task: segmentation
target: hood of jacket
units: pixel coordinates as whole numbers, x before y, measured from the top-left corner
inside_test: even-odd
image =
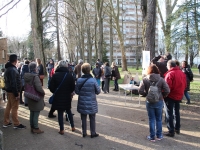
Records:
[[[16,66],[9,62],[8,61],[5,65],[5,68],[14,67],[16,68]]]
[[[24,81],[27,82],[31,82],[34,76],[35,76],[39,75],[35,73],[25,73],[24,76]]]
[[[157,74],[153,73],[149,75],[147,75],[147,79],[148,79],[153,82],[157,82],[160,78],[161,77],[160,74]]]

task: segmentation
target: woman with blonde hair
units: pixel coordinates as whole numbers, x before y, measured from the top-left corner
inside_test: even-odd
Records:
[[[118,79],[121,79],[120,73],[119,72],[118,67],[117,67],[115,62],[112,62],[111,69],[112,67],[112,77],[114,81],[114,86],[116,87],[112,90],[117,91],[119,91],[118,83]]]
[[[43,87],[44,72],[44,68],[42,64],[40,59],[38,58],[36,58],[37,68],[37,72],[39,76],[40,80],[42,84]]]

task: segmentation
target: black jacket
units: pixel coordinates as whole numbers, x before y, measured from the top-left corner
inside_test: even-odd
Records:
[[[28,64],[25,64],[24,66],[23,64],[20,74],[22,80],[24,78],[24,74],[29,72],[29,69]]]
[[[44,69],[42,64],[39,64],[41,65],[37,66],[38,75],[44,75]]]
[[[186,91],[190,91],[190,81],[189,76],[192,74],[193,77],[193,74],[190,68],[190,66],[187,66],[181,69],[182,71],[183,72],[184,72],[186,76],[186,80],[187,86],[185,90]]]
[[[21,88],[21,84],[20,75],[16,67],[17,66],[15,66],[9,62],[5,65],[6,70],[5,71],[4,77],[5,81],[5,89],[6,91],[14,94],[16,98],[17,96],[18,98],[18,93],[19,93]]]
[[[166,58],[163,62],[159,62],[157,61],[161,58],[160,54],[159,56],[155,57],[150,61],[157,66],[161,74],[161,77],[164,77],[164,74],[168,71],[167,67],[167,63],[168,61]]]
[[[67,75],[64,81],[58,91],[56,92],[52,106],[53,109],[58,110],[66,110],[71,109],[71,103],[72,99],[71,98],[71,94],[75,89],[75,82],[72,75],[69,72],[67,68],[63,67],[57,69],[50,82],[50,84],[49,88],[52,93],[54,93],[62,81],[66,73],[67,73]]]

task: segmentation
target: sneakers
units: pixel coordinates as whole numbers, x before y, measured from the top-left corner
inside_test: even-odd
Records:
[[[163,136],[159,137],[157,137],[157,140],[160,141],[163,139]]]
[[[186,102],[185,104],[192,104],[190,102]]]
[[[155,142],[155,138],[151,138],[150,136],[147,136],[147,140],[152,141],[150,142]]]
[[[15,129],[25,129],[27,127],[21,124],[17,126],[12,127]]]
[[[11,122],[6,125],[3,125],[3,128],[6,128],[11,126],[13,124]]]

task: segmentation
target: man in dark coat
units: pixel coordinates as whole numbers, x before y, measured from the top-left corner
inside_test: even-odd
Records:
[[[172,57],[170,53],[166,53],[164,56],[160,55],[156,57],[154,57],[151,61],[152,63],[156,65],[159,69],[159,70],[161,73],[161,77],[164,77],[164,74],[168,71],[167,66],[167,62],[172,59]],[[163,59],[163,61],[160,61],[158,60]]]
[[[27,127],[21,124],[20,123],[18,119],[18,113],[17,113],[19,105],[20,95],[21,84],[20,75],[16,67],[17,61],[17,55],[13,54],[9,56],[9,61],[5,66],[6,70],[5,71],[4,77],[5,81],[5,91],[7,92],[7,96],[8,100],[6,108],[4,112],[3,127],[5,128],[11,126],[12,124],[10,121],[10,111],[12,115],[12,119],[14,126],[15,129],[23,129]]]

